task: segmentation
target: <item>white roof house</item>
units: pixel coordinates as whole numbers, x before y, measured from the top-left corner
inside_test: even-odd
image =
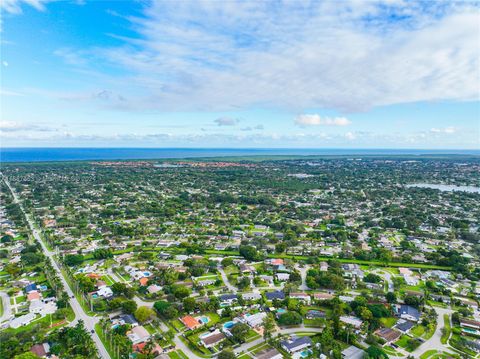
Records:
[[[28,314],[15,318],[11,321],[10,322],[10,327],[15,329],[21,327],[21,326],[25,326],[27,325],[36,318],[36,315],[32,313],[28,313]]]
[[[102,286],[97,292],[98,295],[105,298],[111,297],[113,294],[113,292],[110,287],[106,286]]]
[[[130,332],[127,334],[128,338],[132,341],[133,344],[136,344],[141,343],[147,341],[150,337],[150,335],[146,329],[142,326],[137,326],[133,328],[132,328]]]
[[[260,312],[249,316],[245,316],[245,320],[249,326],[250,326],[253,328],[261,326],[263,323],[263,321],[267,315],[265,312]]]

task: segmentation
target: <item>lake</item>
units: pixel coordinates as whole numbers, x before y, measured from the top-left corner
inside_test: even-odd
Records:
[[[480,187],[470,186],[460,186],[452,185],[438,184],[422,183],[419,183],[415,184],[410,184],[405,187],[414,188],[424,188],[437,189],[441,191],[449,192],[458,191],[472,193],[480,193]]]

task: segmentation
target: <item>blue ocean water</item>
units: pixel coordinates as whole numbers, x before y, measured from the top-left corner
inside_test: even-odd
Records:
[[[480,150],[447,150],[369,149],[259,149],[205,148],[0,148],[0,163],[13,162],[68,161],[91,160],[122,160],[145,159],[172,159],[229,156],[280,155],[302,155],[306,156],[313,155],[409,155],[442,154],[465,155],[480,155]]]

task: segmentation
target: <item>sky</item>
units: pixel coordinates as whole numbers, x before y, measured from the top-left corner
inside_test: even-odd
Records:
[[[134,147],[341,148],[480,149],[480,6],[478,2],[418,1],[200,1],[91,1],[1,0],[0,5],[1,62],[0,67],[0,138],[2,147]]]

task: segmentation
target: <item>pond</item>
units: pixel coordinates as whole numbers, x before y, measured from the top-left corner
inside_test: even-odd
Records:
[[[471,193],[480,193],[480,187],[470,186],[463,186],[449,185],[441,184],[421,183],[417,183],[415,184],[410,184],[406,185],[406,187],[411,188],[424,188],[437,189],[441,191],[451,192],[456,191],[466,192]]]

